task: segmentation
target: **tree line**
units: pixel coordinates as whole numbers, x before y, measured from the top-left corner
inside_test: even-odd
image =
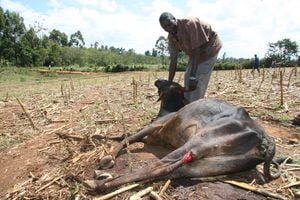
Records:
[[[18,13],[7,10],[4,11],[0,6],[0,66],[20,66],[25,67],[48,66],[70,66],[75,65],[81,67],[100,67],[107,71],[122,71],[134,69],[143,69],[150,65],[160,66],[164,70],[168,65],[169,61],[168,42],[164,36],[160,36],[157,40],[153,49],[147,51],[143,54],[138,54],[132,49],[127,50],[123,48],[119,48],[105,45],[101,45],[96,41],[87,48],[83,36],[79,30],[69,36],[63,32],[56,29],[51,30],[48,35],[41,34],[46,28],[37,23],[32,27],[27,28],[24,24],[24,20]],[[282,65],[287,66],[299,64],[300,60],[298,55],[299,49],[298,43],[287,38],[273,43],[269,43],[268,49],[264,58],[261,59],[261,64],[267,67],[271,65],[274,60]],[[241,58],[239,59],[227,57],[225,52],[222,57],[217,62],[214,69],[233,69],[238,66],[244,68],[251,68],[253,60]],[[179,70],[184,70],[188,60],[187,56],[182,53],[179,56],[178,66]]]
[[[145,52],[145,55],[135,53],[134,49],[125,50],[124,48],[117,48],[112,46],[102,45],[96,42],[89,47],[85,47],[85,43],[83,35],[79,30],[69,36],[68,35],[56,29],[50,30],[49,35],[39,34],[45,29],[40,25],[35,23],[35,26],[27,28],[24,24],[24,20],[18,13],[7,10],[5,12],[1,6],[0,9],[0,66],[20,66],[24,67],[47,66],[68,66],[73,65],[94,67],[92,66],[107,67],[113,65],[131,65],[160,64],[160,60],[158,56],[157,51],[153,48],[152,52]]]

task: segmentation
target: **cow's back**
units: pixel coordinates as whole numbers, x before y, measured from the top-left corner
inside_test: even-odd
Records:
[[[202,128],[215,121],[216,121],[221,118],[234,116],[240,108],[236,106],[234,106],[224,101],[215,99],[201,99],[187,105],[178,111],[178,116],[181,120],[182,118],[183,123],[188,124],[191,119],[198,122],[199,128]]]
[[[198,133],[202,129],[209,125],[213,124],[220,119],[225,117],[230,118],[234,118],[240,108],[232,105],[226,102],[221,100],[211,99],[201,99],[183,107],[177,112],[171,113],[158,119],[154,123],[160,124],[162,123],[165,125],[158,131],[149,136],[148,143],[166,146],[172,149],[175,149],[185,144],[190,138]]]

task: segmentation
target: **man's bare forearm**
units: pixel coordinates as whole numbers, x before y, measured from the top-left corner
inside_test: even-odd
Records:
[[[167,80],[172,81],[173,81],[173,80],[175,76],[177,65],[177,63],[178,51],[173,49],[174,50],[171,50],[170,54],[170,58],[171,62],[170,60],[169,73],[169,79]]]

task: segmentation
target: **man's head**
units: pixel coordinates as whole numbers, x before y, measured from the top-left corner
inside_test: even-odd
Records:
[[[175,17],[170,13],[169,12],[165,12],[161,14],[159,20],[160,24],[165,31],[171,33],[176,33],[177,29],[177,21]]]

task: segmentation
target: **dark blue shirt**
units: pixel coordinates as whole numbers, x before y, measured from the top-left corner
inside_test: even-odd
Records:
[[[259,65],[259,59],[256,55],[254,62],[254,67],[258,67]]]

